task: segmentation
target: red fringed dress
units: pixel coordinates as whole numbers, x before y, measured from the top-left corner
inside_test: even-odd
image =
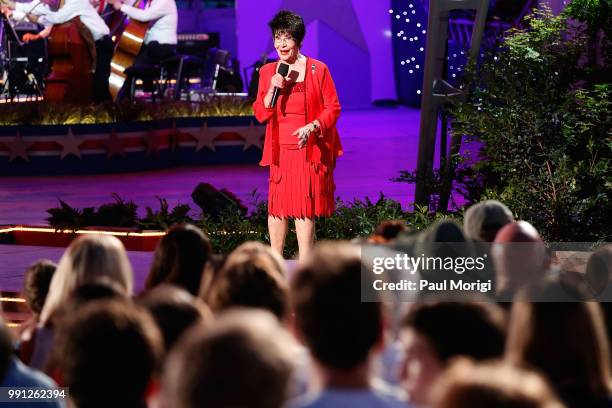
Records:
[[[266,108],[262,102],[268,90],[271,76],[276,72],[277,63],[267,64],[261,68],[258,95],[253,108],[258,121],[267,123],[263,154],[260,166],[270,165],[268,208],[269,215],[281,218],[311,218],[331,215],[334,210],[334,197],[335,187],[333,176],[336,158],[343,153],[335,125],[340,113],[340,106],[333,81],[326,66],[319,61],[308,58],[305,78],[303,82],[295,83],[281,92],[275,108]],[[316,119],[321,123],[321,131],[316,135],[311,135],[305,148],[298,148],[298,138],[291,133]]]

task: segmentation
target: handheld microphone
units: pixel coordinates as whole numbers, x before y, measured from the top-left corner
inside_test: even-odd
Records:
[[[274,88],[270,105],[270,108],[274,108],[276,104],[280,92],[280,88],[276,87],[274,87]],[[285,77],[288,75],[289,69],[289,65],[285,63],[280,63],[278,70],[278,73]]]

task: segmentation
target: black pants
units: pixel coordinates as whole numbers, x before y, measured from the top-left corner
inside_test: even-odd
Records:
[[[109,79],[111,71],[110,64],[113,55],[114,47],[113,43],[109,36],[105,36],[95,42],[96,50],[96,63],[95,72],[93,76],[93,90],[92,94],[94,102],[98,103],[110,101],[111,97],[109,90]]]
[[[160,64],[164,60],[176,54],[176,45],[172,44],[160,44],[158,41],[154,41],[147,44],[143,44],[139,54],[136,58],[134,65],[155,65]]]
[[[164,60],[176,54],[176,44],[162,44],[156,41],[154,41],[147,44],[144,44],[134,62],[134,66],[145,65],[159,65]],[[132,78],[128,76],[120,92],[120,97],[121,99],[130,97],[130,89]],[[145,79],[143,82],[143,88],[149,91],[153,88],[151,80]]]

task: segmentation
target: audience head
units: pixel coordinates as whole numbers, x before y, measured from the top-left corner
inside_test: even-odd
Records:
[[[325,368],[349,371],[368,362],[372,352],[381,341],[383,328],[381,304],[377,302],[361,302],[361,274],[362,266],[359,247],[343,242],[323,242],[316,246],[310,256],[300,268],[293,282],[293,298],[297,329],[317,362]]]
[[[465,213],[463,224],[466,236],[476,241],[493,242],[498,231],[507,224],[512,223],[514,220],[512,213],[505,205],[498,201],[494,200],[485,200],[469,207]]]
[[[545,246],[536,229],[526,221],[519,221],[505,225],[498,233],[491,248],[491,253],[495,270],[498,295],[506,295],[511,298],[521,287],[537,283],[544,278],[549,266],[549,257]]]
[[[14,355],[12,339],[10,334],[3,320],[0,317],[0,383],[4,383],[4,379],[7,372],[10,366],[10,362]]]
[[[212,314],[208,308],[200,299],[196,298],[184,289],[166,284],[162,284],[147,292],[137,300],[137,303],[147,309],[153,317],[161,331],[163,338],[166,351],[169,351],[187,329],[196,324],[202,324],[212,322]]]
[[[606,290],[609,295],[612,290],[608,289],[609,284],[612,277],[612,244],[606,244],[595,250],[589,258],[586,266],[585,277],[586,283],[596,294]],[[602,300],[607,301],[612,300],[607,294],[607,296]]]
[[[26,301],[30,309],[35,316],[39,316],[41,312],[47,296],[52,278],[56,270],[57,266],[55,263],[49,260],[39,260],[31,265],[26,271],[24,279],[24,288],[23,290]]]
[[[541,285],[523,290],[513,304],[512,308],[506,353],[511,363],[528,365],[543,373],[561,398],[571,406],[591,406],[596,407],[598,402],[607,401],[610,393],[610,359],[607,339],[602,314],[598,303],[588,301],[560,302],[547,302],[527,301],[533,299],[546,299],[558,291],[558,283],[545,283]]]
[[[75,288],[63,304],[58,307],[58,313],[53,322],[60,324],[63,319],[68,318],[73,311],[78,310],[87,304],[91,302],[102,300],[122,300],[126,301],[129,299],[122,287],[116,283],[107,279],[98,279],[98,280],[84,283]]]
[[[505,338],[505,313],[497,306],[491,303],[464,301],[430,301],[416,302],[409,311],[403,322],[400,338],[405,348],[405,363],[402,370],[402,378],[411,402],[420,405],[428,403],[431,386],[452,358],[460,356],[470,357],[477,360],[482,360],[502,357]]]
[[[262,244],[248,243],[239,247],[233,252],[228,257],[212,285],[208,299],[208,303],[215,313],[236,306],[261,308],[270,311],[282,321],[288,316],[289,302],[289,285],[285,276],[285,269],[282,261],[271,249]]]
[[[49,292],[41,313],[41,322],[45,324],[49,323],[54,314],[78,286],[87,283],[102,280],[107,280],[119,285],[125,294],[129,296],[132,294],[133,282],[133,276],[132,269],[123,244],[115,236],[105,235],[91,235],[87,234],[80,237],[73,241],[64,253],[59,263],[50,285]]]
[[[433,408],[564,408],[556,397],[544,379],[537,373],[500,362],[492,362],[476,364],[466,359],[459,359],[452,363],[450,367],[436,384],[433,391]]]
[[[388,220],[380,223],[376,228],[369,240],[374,243],[387,243],[397,238],[399,234],[408,230],[405,222],[397,220]]]
[[[139,407],[145,406],[146,390],[158,366],[163,346],[160,332],[152,318],[146,311],[127,301],[110,300],[100,300],[89,303],[65,318],[57,329],[54,360],[64,385],[70,389],[70,397],[78,408]]]
[[[465,275],[461,275],[457,273],[459,265],[465,269],[465,260],[471,258],[475,258],[475,252],[471,241],[466,238],[459,224],[450,220],[443,220],[435,223],[425,230],[419,233],[414,248],[414,256],[422,257],[428,261],[423,263],[419,270],[420,276],[430,282],[446,282],[460,278],[464,279],[467,277],[477,279],[486,276],[473,276],[477,271],[474,269],[470,271],[464,270]],[[447,259],[454,259],[455,269],[447,269],[444,265]],[[421,296],[428,294],[428,291],[424,291]]]
[[[166,408],[203,408],[216,407],[282,408],[287,397],[292,367],[291,363],[292,345],[289,334],[282,329],[277,319],[268,312],[261,310],[236,309],[225,313],[210,326],[205,328],[198,325],[189,330],[173,350],[168,358],[162,383],[162,406]]]
[[[193,295],[198,295],[201,280],[205,266],[212,252],[212,248],[208,239],[200,229],[190,224],[178,224],[171,227],[159,242],[154,255],[152,266],[144,286],[149,289],[162,283],[168,283],[184,288]]]

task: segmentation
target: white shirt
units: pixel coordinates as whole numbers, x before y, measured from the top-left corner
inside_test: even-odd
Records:
[[[144,43],[147,44],[153,41],[157,41],[161,44],[177,44],[177,36],[178,14],[175,0],[153,0],[150,6],[145,9],[140,9],[125,4],[119,9],[130,18],[142,22],[152,22],[145,36]]]
[[[287,405],[291,408],[411,408],[407,404],[391,396],[388,396],[376,391],[368,389],[352,390],[327,389],[318,394],[304,397],[293,401]]]
[[[27,2],[15,2],[15,9],[12,13],[12,18],[16,21],[20,21],[24,20],[27,14],[29,14],[37,16],[41,16],[52,12],[48,5],[38,0]]]
[[[66,0],[64,6],[57,11],[46,13],[39,18],[39,23],[43,25],[58,24],[63,24],[78,16],[83,24],[89,29],[93,37],[96,41],[109,34],[109,28],[93,6],[88,0]]]

